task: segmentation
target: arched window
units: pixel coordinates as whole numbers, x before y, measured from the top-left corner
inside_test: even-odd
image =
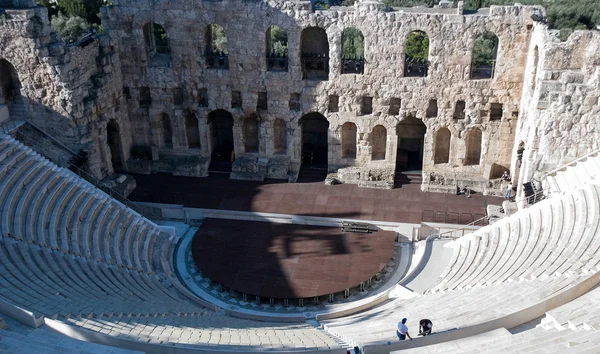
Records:
[[[357,128],[355,124],[350,122],[346,122],[342,127],[342,158],[347,158],[352,159],[356,158],[357,142]]]
[[[480,163],[482,139],[482,133],[480,129],[476,128],[468,131],[466,137],[466,150],[465,154],[464,165],[479,165]]]
[[[364,37],[361,31],[355,28],[346,28],[342,33],[342,49],[343,53],[342,60],[342,74],[362,74],[364,71]]]
[[[372,160],[386,160],[386,155],[387,131],[385,127],[381,125],[378,125],[373,128],[371,140],[372,148]]]
[[[161,147],[170,148],[173,146],[172,131],[170,118],[168,114],[163,113],[160,117],[161,137],[162,137],[161,142]]]
[[[224,29],[219,25],[214,23],[207,26],[205,34],[207,67],[211,68],[228,69],[228,60],[227,37]]]
[[[316,27],[310,27],[303,30],[301,36],[301,55],[302,61],[303,79],[326,80],[328,79],[329,67],[329,45],[327,35],[324,29]]]
[[[287,31],[276,25],[272,25],[267,29],[266,36],[266,48],[267,70],[270,71],[288,71],[288,40]]]
[[[434,165],[435,164],[449,163],[450,144],[451,140],[451,134],[448,128],[442,128],[437,131],[435,141]]]
[[[539,50],[537,46],[535,46],[534,51],[534,60],[530,86],[531,88],[531,95],[533,95],[534,90],[535,92],[537,74],[537,70],[539,62]]]
[[[9,114],[14,114],[16,110],[16,106],[22,104],[23,102],[20,92],[21,85],[16,71],[11,63],[4,59],[0,59],[0,105],[4,105],[8,106]]]
[[[161,56],[165,58],[169,56],[170,52],[168,38],[167,34],[165,30],[162,26],[158,24],[153,22],[148,22],[143,27],[144,38],[147,52],[150,57]]]
[[[499,41],[497,36],[490,32],[486,31],[478,36],[474,41],[471,64],[471,70],[470,79],[489,79],[494,77],[494,74]]]
[[[245,153],[259,153],[259,123],[257,117],[253,115],[244,119],[243,128],[244,139]]]
[[[286,126],[285,122],[281,119],[276,119],[273,126],[274,144],[274,152],[282,154],[286,153],[287,149],[287,137]]]
[[[198,120],[195,115],[195,114],[190,112],[186,115],[185,119],[186,133],[187,138],[188,148],[200,148],[201,146],[199,130],[199,125]]]
[[[406,41],[405,48],[404,75],[406,77],[426,77],[428,74],[429,39],[426,33],[421,31],[414,31],[409,33]]]

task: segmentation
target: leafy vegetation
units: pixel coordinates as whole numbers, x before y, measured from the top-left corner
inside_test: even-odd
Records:
[[[163,54],[169,54],[169,50],[168,39],[165,29],[161,25],[154,23],[152,23],[153,28],[152,29],[154,38],[154,42],[156,53]]]
[[[493,34],[489,32],[484,32],[477,37],[474,42],[473,52],[472,59],[472,66],[476,67],[480,67],[486,65],[490,65],[496,58],[497,51],[498,47],[498,38]]]
[[[228,54],[227,43],[227,39],[225,31],[220,25],[216,24],[210,24],[210,47],[209,49],[216,53],[221,53]]]
[[[405,52],[406,54],[406,60],[414,62],[425,62],[428,60],[429,46],[429,38],[424,32],[420,31],[415,31],[410,33],[406,42]]]
[[[55,29],[60,35],[63,40],[68,43],[76,41],[80,37],[91,30],[91,25],[81,17],[74,16],[70,17],[66,16],[60,13],[52,18],[51,22]]]
[[[350,58],[364,58],[364,37],[360,30],[353,28],[347,28],[342,32],[343,50],[343,56]]]
[[[270,50],[273,55],[279,56],[288,57],[288,42],[287,33],[280,27],[273,24],[270,28],[269,33],[270,37],[269,42],[271,46]]]

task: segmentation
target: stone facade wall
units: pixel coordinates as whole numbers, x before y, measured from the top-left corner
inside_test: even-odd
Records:
[[[520,143],[524,149],[519,177],[520,183],[542,178],[544,173],[600,148],[600,54],[600,33],[592,31],[577,31],[569,37],[566,42],[560,42],[556,34],[540,24],[536,28],[529,48],[527,72],[521,110],[522,114],[514,146],[513,169],[517,171],[519,164],[515,153]],[[523,193],[519,188],[519,196]]]
[[[273,122],[279,118],[287,123],[289,170],[297,170],[301,157],[301,137],[300,118],[307,113],[319,112],[329,120],[329,172],[350,166],[358,166],[367,170],[393,171],[396,163],[397,124],[408,117],[417,117],[427,126],[423,155],[424,190],[437,190],[436,184],[456,186],[461,181],[482,190],[494,164],[506,167],[510,164],[532,24],[531,16],[544,11],[535,7],[492,7],[488,14],[464,15],[455,13],[407,12],[385,12],[381,3],[362,1],[354,7],[313,12],[308,2],[279,1],[257,2],[223,1],[116,1],[108,10],[108,21],[105,25],[118,43],[124,81],[130,94],[128,105],[133,144],[150,146],[155,166],[170,167],[161,160],[198,155],[208,161],[211,152],[207,116],[211,111],[222,109],[230,112],[234,119],[233,133],[236,157],[245,155],[242,130],[244,118],[256,113],[260,116],[260,152],[249,157],[270,157],[274,155]],[[302,29],[318,26],[326,31],[329,44],[329,79],[325,81],[303,80],[300,53]],[[472,46],[477,35],[487,30],[499,37],[496,71],[493,79],[469,80]],[[428,78],[404,77],[404,43],[409,33],[416,30],[427,32],[430,42]],[[341,74],[342,32],[347,27],[357,27],[365,37],[365,74]],[[268,72],[265,57],[265,32],[274,23],[288,31],[289,70],[285,72]],[[226,30],[229,55],[229,70],[208,68],[204,54],[206,26],[216,22]],[[165,27],[171,55],[149,57],[142,28],[149,21]],[[465,131],[480,128],[483,136],[482,156],[480,165],[464,166]],[[452,133],[449,163],[433,164],[434,132],[446,126]],[[357,125],[357,151],[355,160],[342,157],[341,126],[348,121]],[[371,133],[376,125],[383,125],[388,133],[386,160],[371,161]],[[189,152],[186,145],[184,117],[189,112],[194,113],[200,123],[201,149]],[[155,128],[157,119],[163,112],[170,116],[173,132],[173,148],[160,149]],[[452,118],[456,100],[466,101],[465,119],[458,121]],[[502,103],[502,119],[489,121],[490,103]],[[373,113],[361,114],[362,96],[373,97]],[[268,110],[256,110],[259,91],[268,93]],[[140,90],[150,89],[152,101],[149,107],[140,106]],[[438,101],[437,117],[425,118],[430,98]],[[328,112],[329,95],[339,95],[339,112]],[[390,98],[400,98],[401,106],[398,115],[389,115]],[[208,107],[199,106],[197,98],[199,89],[208,89]],[[232,91],[240,91],[243,102],[240,108],[231,108]],[[291,94],[300,94],[300,110],[289,110]],[[184,102],[175,106],[172,91],[179,88],[184,92]],[[158,169],[154,166],[146,167],[147,171]]]

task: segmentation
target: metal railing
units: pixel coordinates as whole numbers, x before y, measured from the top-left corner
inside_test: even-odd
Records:
[[[447,231],[439,234],[439,238],[449,238],[456,239],[464,236],[467,234],[471,233],[476,230],[480,227],[488,226],[491,216],[488,215],[476,220],[462,228],[454,230]]]
[[[72,172],[76,174],[81,178],[85,180],[104,193],[122,203],[127,208],[145,217],[145,214],[142,207],[115,190],[103,184],[101,181],[91,174],[85,171],[71,162],[70,159],[76,155],[75,153],[55,138],[40,128],[30,122],[25,122],[29,125],[56,143],[67,151],[70,155],[69,159],[59,156],[52,157],[40,152],[36,151],[51,161],[59,160],[60,164],[56,164],[67,168]],[[24,138],[33,140],[34,138],[18,130],[14,130],[13,132],[15,139],[21,141],[24,145],[28,145],[23,142]]]
[[[494,77],[495,71],[495,67],[496,61],[492,60],[479,65],[471,65],[470,79],[490,79]]]
[[[429,61],[423,61],[413,60],[407,59],[405,62],[404,77],[425,77],[428,75],[428,71]]]
[[[280,55],[273,53],[269,54],[267,54],[266,58],[268,71],[287,71],[288,69],[288,59],[287,55]]]
[[[342,60],[342,74],[363,74],[364,72],[364,62],[365,64],[364,58],[350,57],[343,57]]]
[[[229,69],[228,54],[223,52],[218,52],[208,51],[206,54],[206,62],[208,67],[210,68],[225,69]]]

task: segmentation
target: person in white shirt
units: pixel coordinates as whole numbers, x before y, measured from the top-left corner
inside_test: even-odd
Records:
[[[397,335],[400,340],[405,340],[407,336],[410,340],[412,340],[412,338],[409,334],[408,332],[408,328],[405,324],[407,320],[408,319],[404,318],[398,323],[397,328]]]

